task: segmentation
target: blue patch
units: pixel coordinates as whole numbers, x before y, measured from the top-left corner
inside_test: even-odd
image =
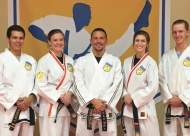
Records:
[[[146,71],[146,69],[142,66],[139,67],[144,71]]]

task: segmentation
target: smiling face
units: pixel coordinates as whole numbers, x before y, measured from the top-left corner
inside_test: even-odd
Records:
[[[148,43],[146,37],[143,35],[137,35],[135,39],[134,40],[134,49],[135,49],[137,54],[142,54],[143,56],[146,52],[147,47],[148,49]]]
[[[20,56],[21,54],[21,50],[24,43],[24,33],[23,32],[14,30],[14,31],[11,32],[10,38],[8,37],[6,38],[9,44],[9,50],[16,56]]]
[[[48,41],[48,42],[51,47],[52,52],[53,52],[58,56],[62,55],[62,51],[64,47],[64,42],[65,44],[64,39],[64,35],[61,33],[56,33],[52,35]]]
[[[177,24],[173,25],[172,30],[172,34],[173,38],[175,41],[177,45],[184,45],[185,44],[186,46],[187,42],[187,37],[189,34],[189,29],[188,31],[185,27],[185,24],[183,23],[179,23],[181,24]]]
[[[104,54],[107,41],[107,39],[106,34],[102,31],[94,31],[91,36],[91,40],[90,41],[92,45],[92,50],[95,56],[100,57],[104,55],[102,54]]]

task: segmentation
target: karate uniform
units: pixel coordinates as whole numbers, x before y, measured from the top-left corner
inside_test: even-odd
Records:
[[[19,133],[19,136],[33,136],[33,132],[34,126],[30,126],[29,121],[30,121],[29,110],[29,109],[25,111],[21,111],[18,121],[19,123],[16,124],[14,131],[10,131],[9,128],[10,127],[9,123],[11,123],[16,110],[17,106],[14,106],[14,105],[18,99],[23,97],[27,97],[32,93],[37,96],[37,92],[34,88],[34,83],[36,66],[36,62],[34,58],[26,54],[22,53],[21,54],[20,61],[7,49],[5,49],[5,52],[1,53],[0,56],[0,106],[1,106],[5,109],[4,114],[4,119],[2,120],[4,125],[0,127],[3,127],[0,135],[5,136],[17,136]],[[35,104],[36,102],[32,103]],[[24,131],[22,130],[25,129]]]
[[[134,57],[130,57],[126,59],[125,60],[123,65],[124,75],[124,89],[123,96],[127,94],[130,94],[133,100],[134,104],[137,108],[138,112],[138,118],[140,130],[140,136],[160,136],[158,123],[155,106],[155,103],[153,99],[156,94],[158,90],[158,86],[159,82],[158,77],[158,70],[156,62],[147,54],[145,54],[134,67]],[[128,136],[134,136],[135,134],[133,111],[132,106],[129,106],[125,105],[123,114],[124,118],[124,122],[126,129],[127,133],[123,135]]]
[[[58,105],[58,100],[61,95],[69,91],[73,92],[72,86],[73,82],[73,66],[74,62],[72,58],[66,55],[64,55],[63,60],[63,64],[59,61],[55,55],[51,51],[48,53],[39,60],[36,72],[36,87],[40,96],[40,102],[39,113],[40,121],[39,119],[40,129],[40,135],[43,136],[69,136],[70,120],[70,114],[68,110],[65,106],[62,107],[57,116],[57,121],[55,124],[54,121],[56,116],[56,112]]]
[[[175,49],[170,50],[168,53],[164,54],[161,60],[159,67],[159,71],[160,89],[163,99],[164,105],[164,110],[166,114],[166,109],[168,106],[167,101],[172,98],[172,94],[177,96],[188,106],[186,107],[190,107],[190,47],[189,45],[178,59]],[[189,136],[190,134],[190,129],[188,128],[184,128],[184,118],[171,118],[171,124],[164,124],[164,136],[176,136],[178,132],[176,131],[181,127],[183,134],[183,136]],[[184,108],[182,107],[171,107],[171,115],[183,115]]]
[[[116,115],[114,115],[118,112],[116,108],[116,105],[121,96],[122,92],[123,84],[123,77],[121,71],[122,71],[120,59],[112,55],[105,52],[101,59],[99,63],[97,61],[95,57],[92,52],[84,56],[79,58],[76,63],[75,66],[75,70],[74,74],[75,80],[75,93],[78,98],[79,104],[80,104],[78,112],[77,130],[76,133],[77,136],[89,136],[94,135],[94,133],[95,125],[98,124],[99,128],[100,135],[105,136],[117,136],[117,132]],[[102,131],[101,124],[101,120],[95,119],[92,120],[92,130],[88,130],[87,127],[87,119],[82,119],[82,114],[88,115],[88,110],[89,110],[86,106],[88,105],[90,100],[95,99],[93,98],[105,100],[107,105],[106,114],[110,113],[114,113],[113,114],[114,119],[107,120],[107,131]],[[97,116],[99,115],[95,115],[93,116]]]

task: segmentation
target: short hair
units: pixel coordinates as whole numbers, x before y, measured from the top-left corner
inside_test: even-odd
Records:
[[[142,35],[145,36],[147,42],[149,45],[150,40],[150,36],[149,36],[148,32],[147,32],[143,30],[140,30],[136,32],[133,37],[133,45],[135,41],[135,39],[138,35]],[[145,50],[145,52],[148,52],[148,46]]]
[[[65,37],[64,33],[59,29],[52,29],[48,34],[48,36],[47,37],[50,42],[52,35],[57,34],[55,33],[60,33],[64,36],[62,37]]]
[[[18,31],[23,33],[25,38],[25,31],[21,26],[17,25],[13,25],[11,26],[7,29],[7,37],[10,38],[11,36],[12,31]]]
[[[100,31],[104,33],[107,40],[107,35],[106,31],[102,28],[95,28],[91,33],[91,39],[93,34],[93,33],[97,31]]]
[[[185,25],[185,29],[188,30],[189,30],[189,26],[188,22],[182,19],[177,19],[179,20],[174,21],[172,25],[172,27],[177,24],[184,24]]]

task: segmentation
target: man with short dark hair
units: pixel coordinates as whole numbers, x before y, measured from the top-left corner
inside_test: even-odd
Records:
[[[33,134],[35,119],[34,111],[31,107],[32,104],[35,104],[36,100],[37,93],[34,89],[34,82],[35,76],[36,62],[34,58],[22,52],[22,48],[24,43],[25,35],[25,31],[21,26],[17,25],[11,25],[7,30],[7,41],[9,46],[4,52],[0,54],[0,107],[4,107],[4,113],[0,113],[0,114],[4,114],[3,123],[5,125],[1,126],[0,136],[33,136]]]
[[[101,28],[97,28],[92,31],[91,36],[90,42],[92,45],[92,51],[84,56],[78,59],[75,65],[75,70],[74,74],[75,80],[75,92],[78,99],[80,105],[79,107],[78,114],[79,114],[77,122],[77,127],[76,136],[93,136],[96,125],[99,127],[99,133],[103,136],[107,135],[112,136],[117,136],[117,130],[116,115],[117,111],[116,106],[122,93],[123,81],[121,62],[120,62],[119,58],[107,53],[105,48],[107,41],[107,35],[105,30]]]

